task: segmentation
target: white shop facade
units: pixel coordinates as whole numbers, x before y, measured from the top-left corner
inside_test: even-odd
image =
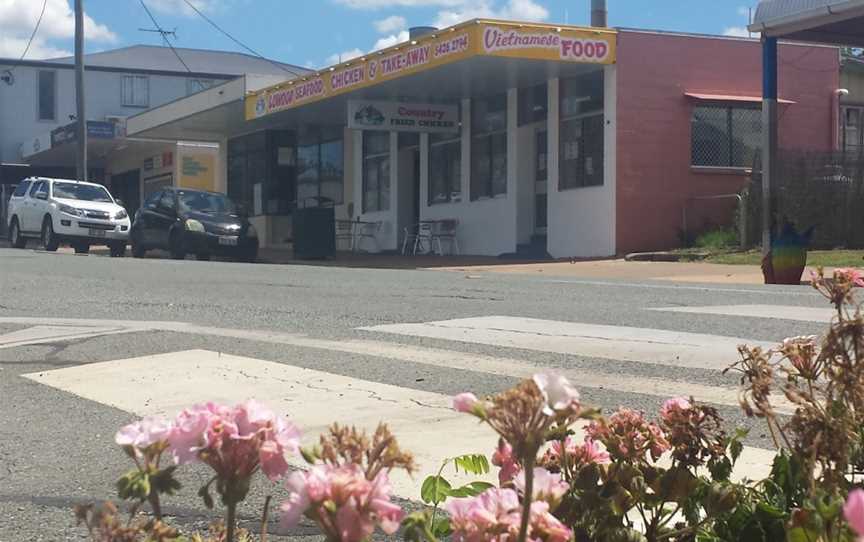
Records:
[[[211,142],[219,145],[216,187],[247,207],[265,246],[279,246],[291,240],[291,212],[299,206],[335,205],[337,219],[380,223],[375,246],[382,252],[401,250],[404,233],[421,221],[458,219],[458,239],[462,254],[496,256],[536,249],[557,258],[615,255],[615,217],[616,32],[604,29],[479,20],[411,37],[411,41],[299,78],[266,88],[250,88],[243,78],[130,118],[126,130],[135,138]]]

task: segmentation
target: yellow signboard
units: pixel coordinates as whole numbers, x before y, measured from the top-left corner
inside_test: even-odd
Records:
[[[180,166],[180,172],[179,187],[184,188],[212,191],[215,191],[215,156],[212,154],[188,154],[182,156]]]
[[[319,101],[328,98],[480,55],[579,63],[613,64],[616,57],[616,32],[611,30],[508,23],[501,21],[474,21],[447,29],[425,38],[368,55],[357,60],[269,88],[247,96],[245,105],[247,121]]]

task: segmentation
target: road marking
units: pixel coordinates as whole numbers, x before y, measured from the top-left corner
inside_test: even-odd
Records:
[[[555,353],[683,367],[722,370],[736,360],[737,346],[743,344],[768,346],[760,341],[711,335],[621,326],[613,326],[502,316],[491,316],[424,323],[385,325],[360,328],[368,331],[490,345]]]
[[[829,308],[822,308],[776,305],[728,305],[724,306],[674,307],[647,309],[655,311],[713,315],[776,319],[806,322],[823,323],[828,324],[836,314],[836,310]]]
[[[204,327],[180,322],[140,322],[130,321],[118,322],[110,321],[115,324],[125,326],[129,332],[154,330],[227,337],[253,341],[375,357],[397,361],[406,361],[417,364],[519,378],[528,378],[542,368],[525,361],[506,357],[496,357],[450,350],[371,340],[328,340],[288,333],[251,330],[240,330]],[[705,385],[676,380],[637,376],[622,378],[620,374],[607,373],[582,369],[560,369],[577,387],[612,390],[623,393],[648,395],[664,399],[675,396],[692,396],[707,403],[735,408],[739,407],[738,388]],[[0,322],[24,324],[61,322],[68,325],[73,321],[69,319],[31,318],[0,318]],[[794,406],[783,396],[772,398],[778,412],[788,414],[794,413]],[[735,358],[735,351],[731,350],[723,366],[730,364]],[[85,320],[89,326],[98,326],[108,321]]]
[[[60,341],[66,341],[87,338],[96,336],[131,332],[121,326],[83,326],[49,325],[39,325],[29,328],[0,335],[0,349],[18,347]]]
[[[609,287],[621,287],[641,289],[677,290],[692,291],[726,293],[759,294],[769,295],[798,296],[814,297],[818,295],[811,289],[804,290],[800,289],[784,288],[774,286],[763,289],[752,289],[711,286],[708,282],[705,286],[677,285],[670,285],[651,283],[616,282],[589,280],[542,279],[537,282],[552,284],[566,284]]]
[[[435,472],[445,458],[464,453],[491,453],[497,439],[492,430],[468,416],[450,410],[450,396],[373,382],[277,363],[201,350],[181,352],[91,364],[25,375],[29,379],[139,416],[154,415],[171,416],[191,403],[212,400],[231,404],[253,398],[262,401],[278,412],[286,415],[304,431],[304,444],[311,444],[333,421],[371,430],[381,421],[387,422],[403,447],[414,454],[418,464],[418,474],[413,478],[399,472],[392,477],[396,495],[416,500],[424,477]],[[746,447],[735,473],[737,478],[761,478],[769,472],[773,451]],[[457,483],[468,479],[448,473]]]

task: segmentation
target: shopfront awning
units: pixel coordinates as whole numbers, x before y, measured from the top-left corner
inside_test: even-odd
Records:
[[[763,0],[759,3],[753,22],[749,27],[750,32],[758,32],[768,36],[794,40],[849,46],[864,46],[864,0]]]
[[[456,103],[460,99],[499,94],[511,88],[526,88],[541,84],[551,78],[572,76],[599,69],[616,61],[617,34],[614,30],[485,20],[474,20],[298,78],[265,87],[253,88],[248,79],[235,81],[138,115],[127,120],[127,132],[136,137],[187,139],[211,141],[267,129],[282,129],[312,125],[346,125],[349,99],[428,103]]]
[[[689,98],[696,100],[720,102],[738,102],[757,103],[761,104],[762,100],[762,96],[745,96],[739,95],[717,94],[694,92],[685,91],[684,95]],[[791,100],[779,99],[777,103],[786,104],[793,104],[797,102]]]

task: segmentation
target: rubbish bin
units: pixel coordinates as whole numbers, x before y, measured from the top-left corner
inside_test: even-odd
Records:
[[[335,211],[333,205],[314,197],[314,201],[319,206],[309,206],[310,201],[295,210],[292,216],[293,236],[294,257],[300,259],[323,259],[335,256]]]

